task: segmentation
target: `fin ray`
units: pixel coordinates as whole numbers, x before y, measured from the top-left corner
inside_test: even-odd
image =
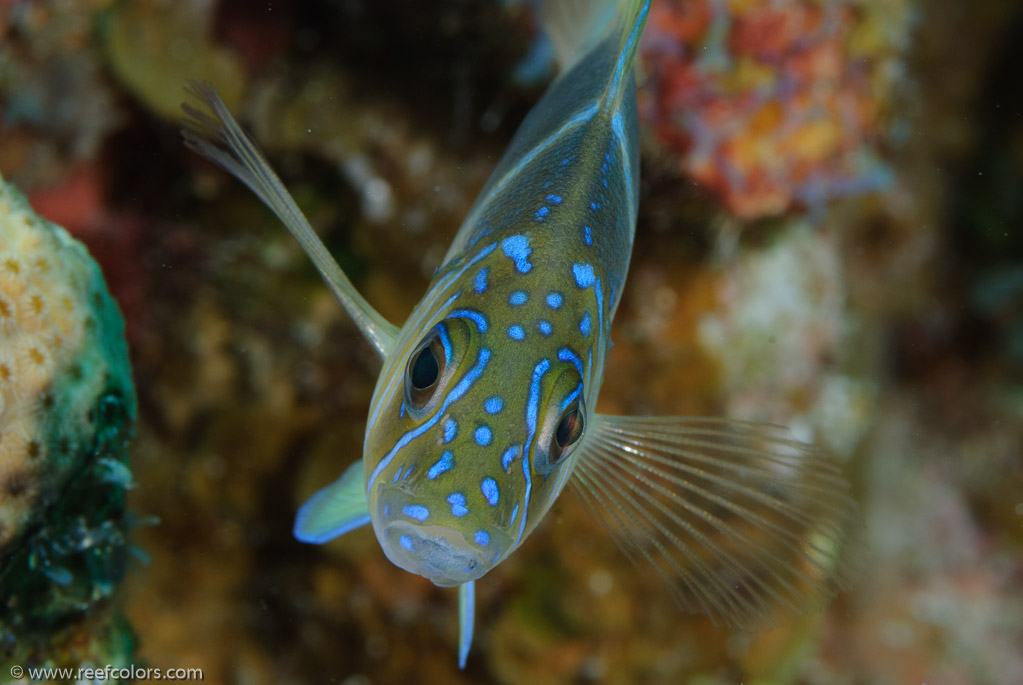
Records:
[[[255,143],[241,128],[211,84],[200,81],[189,81],[185,92],[207,107],[212,116],[186,103],[182,105],[185,115],[182,132],[187,147],[217,164],[248,186],[280,219],[311,259],[332,292],[379,354],[385,358],[393,347],[398,329],[381,315],[364,299],[331,256]]]
[[[650,564],[670,588],[676,601],[687,611],[706,613],[716,622],[737,629],[758,629],[773,623],[779,609],[796,612],[811,608],[848,583],[852,570],[840,556],[855,535],[856,509],[839,470],[814,447],[789,439],[780,427],[738,421],[648,417],[620,417],[595,414],[572,482],[575,490],[633,562]]]

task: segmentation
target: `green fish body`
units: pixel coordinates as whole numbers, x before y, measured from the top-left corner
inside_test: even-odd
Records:
[[[767,621],[777,605],[800,609],[833,578],[842,579],[837,560],[854,509],[840,474],[811,447],[788,439],[774,427],[722,420],[605,416],[594,413],[615,312],[626,279],[637,215],[639,168],[634,59],[650,1],[548,2],[544,16],[563,70],[522,125],[457,234],[427,292],[400,329],[385,321],[359,294],[331,258],[260,153],[207,84],[192,84],[191,93],[206,103],[212,117],[187,105],[186,143],[246,182],[278,215],[310,255],[336,296],[383,358],[383,365],[370,405],[362,458],[310,499],[297,514],[294,535],[304,542],[321,543],[370,522],[385,554],[394,564],[443,586],[459,586],[461,633],[458,658],[464,666],[472,636],[474,583],[521,545],[570,481],[629,554],[656,567],[683,609],[706,612],[732,626],[748,628]]]

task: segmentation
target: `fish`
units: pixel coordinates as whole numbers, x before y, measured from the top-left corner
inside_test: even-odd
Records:
[[[849,564],[843,554],[858,516],[842,471],[818,447],[792,439],[783,427],[727,419],[604,415],[595,411],[611,340],[612,324],[625,284],[638,216],[640,168],[635,65],[637,48],[650,7],[650,0],[563,0],[544,3],[540,17],[554,47],[560,73],[525,118],[457,232],[425,294],[400,328],[370,306],[334,261],[253,140],[241,128],[210,84],[189,82],[183,133],[186,145],[240,179],[273,211],[305,250],[329,288],[383,362],[369,405],[362,456],[302,505],[294,521],[294,536],[305,543],[322,544],[369,524],[388,560],[443,587],[458,587],[458,666],[465,667],[474,631],[475,583],[524,543],[568,484],[632,560],[655,570],[682,610],[708,614],[721,626],[746,630],[770,625],[779,611],[801,612],[821,603],[847,582]]]

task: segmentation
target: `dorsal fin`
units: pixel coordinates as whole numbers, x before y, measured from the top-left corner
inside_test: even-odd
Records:
[[[627,153],[623,159],[627,162],[628,184],[634,195],[638,173],[638,155],[635,141],[629,142],[624,134],[635,137],[635,83],[632,72],[636,50],[649,8],[649,0],[546,0],[543,9],[543,20],[557,51],[561,72],[526,118],[463,223],[444,260],[446,264],[487,233],[492,225],[502,225],[517,210],[516,187],[522,179],[539,172],[542,155],[551,154],[602,112],[605,122],[617,119]],[[628,213],[635,220],[634,202]]]
[[[568,71],[577,59],[607,35],[621,4],[618,0],[545,0],[541,9],[541,21],[554,47],[559,71]]]
[[[553,44],[561,73],[569,71],[584,55],[609,36],[619,36],[618,66],[631,65],[649,8],[650,0],[545,0],[541,12],[543,25]],[[614,85],[621,81],[620,74],[611,80]]]

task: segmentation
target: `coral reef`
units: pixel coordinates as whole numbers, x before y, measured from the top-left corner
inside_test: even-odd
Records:
[[[21,2],[5,3],[0,9],[0,94],[3,106],[0,112],[0,167],[5,170],[8,180],[23,188],[56,183],[67,170],[67,165],[94,158],[103,142],[123,120],[114,88],[104,79],[102,62],[97,57],[92,35],[97,15],[111,4],[111,0],[84,0],[74,3],[73,12],[69,3],[55,0],[51,2]]]
[[[769,247],[740,254],[715,276],[717,300],[712,309],[702,316],[698,325],[698,343],[720,369],[719,387],[728,398],[726,415],[792,426],[803,439],[821,441],[842,457],[849,458],[871,424],[874,402],[874,383],[858,377],[850,362],[859,362],[859,368],[875,366],[869,360],[855,359],[857,318],[848,308],[840,246],[833,230],[800,222],[780,229]]]
[[[111,594],[123,574],[128,548],[125,535],[130,523],[124,512],[124,494],[132,484],[126,448],[135,418],[135,398],[121,317],[105,286],[101,272],[84,247],[59,227],[37,216],[20,193],[0,178],[0,595],[6,599],[0,609],[0,658],[18,663],[53,659],[53,633],[74,617],[84,616]]]
[[[876,147],[887,131],[886,110],[902,72],[900,58],[906,46],[910,12],[909,3],[850,0],[823,3],[811,0],[755,1],[676,0],[654,4],[641,51],[649,74],[641,106],[657,140],[663,165],[680,165],[684,172],[719,195],[732,212],[747,219],[780,213],[796,203],[817,207],[828,198],[879,189],[890,177]]]

